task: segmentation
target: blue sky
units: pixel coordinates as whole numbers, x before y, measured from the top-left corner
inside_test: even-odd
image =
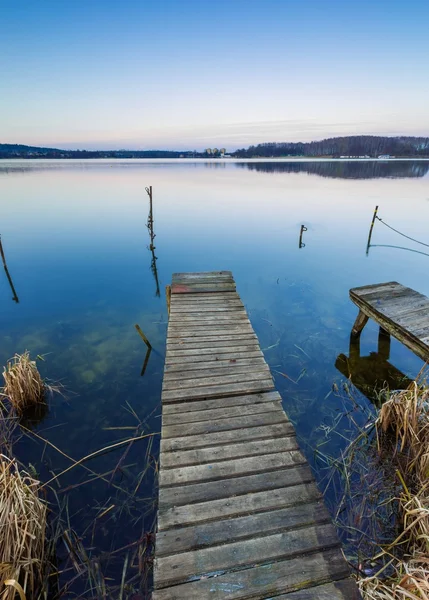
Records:
[[[183,148],[226,147],[230,149],[264,141],[308,140],[347,134],[429,135],[429,2],[425,0],[393,0],[363,1],[340,0],[27,0],[4,2],[0,14],[0,142],[80,148]]]

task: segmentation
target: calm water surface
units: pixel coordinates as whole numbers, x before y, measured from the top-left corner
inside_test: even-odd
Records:
[[[322,445],[325,453],[338,457],[348,435],[348,420],[338,419],[344,406],[332,389],[346,381],[336,357],[349,354],[349,335],[357,310],[347,296],[350,287],[394,280],[429,295],[427,272],[429,249],[411,242],[376,222],[368,256],[365,251],[369,225],[375,205],[379,205],[379,215],[397,229],[428,244],[429,200],[429,162],[286,162],[264,163],[144,162],[136,161],[17,161],[0,163],[0,188],[3,208],[0,229],[4,250],[19,302],[15,303],[5,273],[0,279],[0,364],[24,349],[45,356],[40,368],[44,375],[65,385],[65,398],[55,396],[45,417],[34,427],[35,431],[75,459],[132,435],[160,431],[160,397],[167,319],[164,289],[174,271],[232,270],[244,303],[306,455],[323,489],[325,472],[314,451]],[[92,476],[77,467],[56,482],[59,498],[67,504],[70,523],[94,556],[131,544],[151,527],[154,515],[150,502],[158,450],[158,437],[151,444],[145,440],[135,443],[123,457],[124,447],[87,463],[96,473],[107,473],[106,481],[87,482]],[[66,458],[37,439],[24,438],[16,449],[23,461],[34,465],[44,482],[71,464]],[[385,376],[385,360],[376,354],[378,329],[371,321],[362,334],[360,354],[370,358],[357,384],[360,389]],[[396,340],[392,340],[390,362],[404,376],[415,377],[423,363]],[[151,184],[154,190],[155,264],[148,246],[147,218],[148,200],[144,189]],[[154,347],[143,378],[140,373],[147,349],[133,327],[138,322]],[[110,576],[120,579],[125,553],[117,552],[105,566]],[[355,401],[363,408],[371,408],[371,391],[365,394],[354,388]],[[337,418],[338,435],[326,436],[326,430]],[[334,492],[328,486],[327,499],[331,509],[336,510]],[[301,223],[307,227],[301,249],[298,244]],[[94,519],[113,504],[113,508],[92,527]],[[151,467],[143,472],[147,456]]]

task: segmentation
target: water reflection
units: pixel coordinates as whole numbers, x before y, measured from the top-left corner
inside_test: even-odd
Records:
[[[383,162],[375,161],[324,161],[304,162],[293,161],[289,162],[259,162],[237,163],[236,166],[242,168],[269,173],[306,173],[329,178],[356,179],[391,178],[417,178],[424,177],[429,171],[429,162],[425,161],[402,161]]]
[[[360,356],[360,336],[351,334],[350,338],[349,353],[348,357],[344,354],[339,355],[336,360],[335,365],[342,375],[351,380],[355,387],[363,394],[374,404],[378,407],[382,404],[382,396],[381,391],[387,388],[391,390],[404,389],[410,385],[411,381],[406,375],[389,362],[390,354],[390,335],[380,327],[378,339],[378,348],[377,352],[372,352],[367,356]]]

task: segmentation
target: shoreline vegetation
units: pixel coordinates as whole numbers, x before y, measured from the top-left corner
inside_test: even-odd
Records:
[[[0,159],[103,159],[129,159],[138,158],[142,159],[215,158],[239,158],[243,159],[264,158],[269,159],[276,158],[375,159],[405,158],[410,159],[429,158],[429,137],[397,136],[393,137],[381,136],[344,136],[309,142],[275,142],[263,143],[227,153],[226,149],[208,148],[204,151],[190,150],[87,150],[83,149],[71,150],[14,144],[0,144]]]
[[[27,351],[21,355],[16,354],[3,371],[5,385],[0,396],[0,535],[0,599],[5,600],[47,600],[56,600],[78,594],[78,598],[113,600],[119,598],[123,600],[146,598],[151,585],[151,577],[155,521],[150,519],[150,527],[145,522],[145,516],[154,512],[153,499],[138,497],[138,491],[147,473],[152,470],[157,473],[158,467],[152,451],[153,442],[158,433],[146,433],[135,412],[129,407],[138,423],[126,437],[76,460],[31,429],[39,422],[34,412],[42,406],[48,411],[48,394],[63,393],[62,387],[48,384],[40,375],[36,364]],[[107,506],[87,506],[95,514],[79,529],[71,524],[70,494],[73,489],[94,481],[103,482],[109,491],[109,502]],[[96,546],[97,533],[113,520],[118,520],[122,512],[126,512],[132,525],[130,542],[122,547],[103,550]],[[117,485],[115,475],[126,468],[125,461],[133,444],[146,439],[146,452],[142,454],[142,463],[137,482],[133,480],[129,486],[123,481]],[[47,482],[38,471],[50,448],[67,460],[68,466],[62,469],[51,470]],[[88,466],[94,459],[120,449],[121,456],[108,472],[98,472]],[[32,463],[26,464],[18,458],[20,439],[35,441],[40,449],[40,455],[33,453]],[[86,471],[87,478],[65,487],[63,476],[78,467]]]
[[[348,411],[348,418],[356,433],[354,438],[338,458],[322,456],[328,467],[330,483],[338,477],[342,483],[341,497],[337,498],[334,507],[334,521],[345,544],[345,553],[355,575],[364,600],[429,600],[429,386],[423,370],[406,390],[381,390],[380,395],[381,408],[367,415],[367,424],[358,426],[352,414],[354,409]],[[345,384],[348,400],[354,402],[349,385]]]

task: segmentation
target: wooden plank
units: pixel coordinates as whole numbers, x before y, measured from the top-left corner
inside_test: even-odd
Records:
[[[213,323],[209,325],[187,327],[181,326],[170,326],[168,330],[168,338],[169,343],[173,338],[192,337],[203,337],[219,335],[236,335],[241,336],[253,333],[253,329],[250,324],[234,325],[217,325]]]
[[[233,292],[235,292],[235,284],[226,282],[224,283],[206,283],[202,284],[194,283],[185,284],[173,283],[171,289],[172,294],[201,293]]]
[[[160,458],[161,468],[165,469],[209,463],[235,458],[248,457],[287,451],[298,450],[299,446],[294,435],[292,435],[283,439],[277,438],[270,440],[263,440],[243,442],[224,446],[219,446],[190,450],[179,452],[161,452]]]
[[[227,368],[234,365],[241,367],[250,366],[250,367],[263,366],[267,366],[261,353],[258,357],[250,358],[233,359],[219,360],[211,360],[195,362],[191,361],[166,364],[164,368],[165,373],[173,373],[178,371],[183,373],[189,370],[193,371],[198,370],[205,370],[209,369],[211,370],[221,368]]]
[[[395,292],[399,289],[403,288],[403,286],[397,282],[393,281],[379,284],[374,284],[352,288],[352,289],[349,291],[358,296],[364,296],[369,294],[378,293],[383,293],[387,291]]]
[[[313,475],[308,465],[301,466],[273,471],[266,473],[248,475],[231,479],[192,484],[178,487],[167,487],[159,490],[159,509],[164,511],[173,507],[205,502],[242,496],[247,494],[285,488],[313,482]]]
[[[319,501],[313,503],[229,519],[216,521],[183,528],[167,530],[159,533],[156,542],[157,556],[162,556],[230,542],[235,540],[262,536],[269,533],[292,530],[296,528],[318,523],[330,523],[330,516],[323,503]]]
[[[183,505],[178,505],[159,510],[158,523],[158,530],[161,531],[170,528],[194,524],[205,521],[209,521],[264,511],[269,511],[319,500],[321,496],[315,484],[312,482],[284,488],[280,488],[215,500]],[[219,481],[215,483],[222,485]]]
[[[238,312],[210,313],[203,312],[199,313],[194,313],[188,316],[179,316],[180,324],[184,327],[189,323],[196,326],[198,325],[203,326],[211,323],[227,325],[232,324],[236,324],[236,326],[240,326],[242,324],[248,324],[249,320],[246,313],[237,311]]]
[[[204,313],[221,314],[225,313],[230,314],[230,313],[234,314],[238,313],[243,314],[247,314],[243,306],[235,305],[231,305],[227,306],[226,307],[224,303],[220,304],[212,304],[203,306],[199,305],[195,305],[175,307],[172,308],[170,314],[177,315],[180,319],[180,315],[184,314],[188,314],[193,315],[195,312],[200,314]]]
[[[243,374],[262,373],[271,376],[270,372],[266,364],[252,365],[246,365],[242,366],[238,363],[234,363],[226,367],[205,369],[168,371],[164,374],[164,383],[168,383],[170,384],[175,382],[184,383],[188,380],[197,379],[203,379],[215,376],[219,377],[224,376],[230,376],[236,374]]]
[[[179,402],[185,400],[199,399],[229,396],[235,394],[239,395],[254,392],[260,392],[273,390],[274,386],[272,378],[267,376],[266,379],[254,381],[244,381],[239,383],[217,384],[205,387],[186,388],[179,390],[167,390],[162,392],[162,403]]]
[[[332,524],[322,524],[317,528],[310,526],[300,529],[258,537],[254,539],[242,540],[222,545],[156,558],[154,566],[154,574],[158,588],[187,581],[189,577],[199,577],[227,569],[231,570],[238,567],[251,566],[260,561],[262,555],[265,562],[274,561],[294,557],[300,554],[314,552],[320,550],[338,547],[339,543],[338,537]]]
[[[227,277],[232,278],[232,271],[226,270],[216,271],[192,272],[179,272],[173,273],[172,277],[173,281],[175,278],[198,279],[201,277],[212,277],[216,279],[223,277]]]
[[[249,382],[273,380],[268,370],[261,371],[251,370],[246,372],[239,372],[228,375],[223,374],[217,375],[207,376],[203,378],[198,377],[181,379],[164,379],[163,388],[163,392],[178,390],[192,389],[193,390],[200,387],[216,386],[220,385],[244,383]]]
[[[182,485],[192,483],[199,481],[209,481],[226,479],[231,477],[266,472],[286,467],[293,467],[301,464],[305,464],[306,460],[303,456],[300,451],[285,451],[266,455],[245,457],[216,462],[209,464],[203,464],[180,467],[173,469],[161,469],[159,476],[159,487],[165,486]]]
[[[293,425],[287,420],[286,414],[270,413],[264,416],[260,414],[244,418],[244,422],[240,419],[230,419],[230,426],[220,430],[218,425],[213,432],[208,432],[206,427],[192,428],[194,433],[187,435],[189,427],[187,427],[185,432],[183,428],[172,429],[170,425],[168,430],[164,428],[161,443],[161,451],[173,451],[228,444],[236,441],[255,440],[271,437],[290,435],[294,433]],[[173,434],[168,437],[169,433]]]
[[[206,365],[208,361],[223,363],[233,360],[263,358],[263,354],[259,349],[254,351],[230,352],[195,355],[196,354],[174,357],[170,357],[167,353],[166,360],[166,367],[188,364],[192,364],[192,368],[197,368],[195,364],[202,362]]]
[[[220,572],[217,576],[190,582],[177,586],[156,590],[153,595],[153,600],[202,600],[206,598],[213,600],[233,600],[264,599],[271,600],[283,593],[288,593],[342,579],[349,576],[349,568],[338,548],[306,556],[304,561],[301,557],[269,563],[261,562],[260,558],[253,567],[230,572]],[[358,600],[359,595],[353,596],[343,596],[344,600]]]
[[[225,342],[224,346],[213,348],[184,349],[178,350],[169,350],[168,354],[170,358],[186,356],[216,355],[226,353],[232,354],[233,353],[253,352],[259,350],[259,344],[252,342],[243,343],[237,342],[238,343],[230,342],[232,343]]]
[[[195,350],[209,348],[215,349],[218,348],[227,348],[231,346],[235,347],[240,346],[256,345],[259,349],[259,343],[255,337],[243,335],[241,336],[235,336],[234,339],[215,341],[200,341],[202,338],[193,339],[193,342],[175,341],[171,341],[167,342],[167,348],[169,351],[186,350]],[[172,339],[176,340],[179,338],[174,338]]]
[[[182,414],[188,411],[192,412],[201,410],[202,411],[218,408],[226,408],[232,406],[239,406],[254,405],[262,403],[281,401],[281,395],[276,391],[262,393],[228,397],[220,399],[194,401],[189,403],[171,404],[163,406],[162,412],[163,416],[169,414]]]
[[[163,413],[163,425],[165,426],[183,423],[187,423],[209,421],[216,421],[220,419],[228,419],[232,417],[251,415],[261,413],[276,411],[282,411],[281,402],[271,402],[253,404],[249,405],[228,407],[219,407],[209,410],[186,411],[181,414],[173,414]]]
[[[173,371],[168,371],[164,376],[164,384],[170,385],[176,383],[184,383],[188,380],[198,379],[202,381],[202,386],[208,377],[220,377],[246,374],[250,376],[254,373],[271,377],[271,373],[267,366],[263,364],[247,366],[242,367],[239,363],[234,363],[227,367],[222,367],[218,369],[196,369],[192,371],[188,369]],[[195,384],[191,383],[192,387]]]
[[[168,338],[167,336],[167,346],[171,346],[173,344],[183,343],[210,342],[229,341],[233,341],[236,339],[246,338],[247,339],[257,340],[258,339],[256,335],[247,330],[243,332],[239,332],[231,334],[225,332],[221,334],[215,335],[189,336],[185,334],[183,336]],[[195,339],[196,336],[199,339]]]

